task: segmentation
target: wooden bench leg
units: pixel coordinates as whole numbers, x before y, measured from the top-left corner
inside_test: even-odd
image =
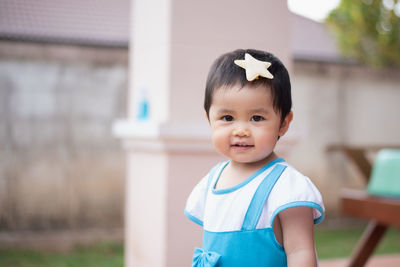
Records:
[[[381,224],[375,221],[371,221],[368,225],[361,238],[355,250],[352,255],[350,260],[349,267],[363,267],[374,250],[389,226]]]

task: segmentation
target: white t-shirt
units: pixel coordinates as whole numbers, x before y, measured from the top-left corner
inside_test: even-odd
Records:
[[[264,179],[272,170],[276,164],[287,166],[273,187],[269,196],[265,203],[259,220],[256,227],[257,229],[272,228],[274,218],[282,211],[291,207],[306,206],[313,208],[314,223],[319,223],[324,218],[324,208],[321,194],[309,178],[303,175],[283,160],[281,158],[271,162],[256,172],[251,176],[239,184],[231,188],[216,190],[215,186],[223,169],[229,164],[229,161],[219,163],[216,167],[205,176],[194,188],[187,201],[185,209],[185,213],[187,217],[198,224],[203,226],[204,230],[212,232],[218,232],[239,231],[242,227],[243,221],[253,196],[260,184]]]

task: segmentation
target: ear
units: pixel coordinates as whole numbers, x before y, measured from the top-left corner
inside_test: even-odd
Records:
[[[293,113],[291,110],[290,113],[286,116],[284,120],[281,124],[279,131],[279,135],[280,137],[284,135],[287,131],[289,128],[291,122],[292,122],[293,117]]]

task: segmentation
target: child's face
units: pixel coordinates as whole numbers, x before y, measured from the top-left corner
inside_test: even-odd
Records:
[[[233,163],[265,163],[269,161],[279,136],[284,135],[289,126],[292,114],[288,115],[282,124],[280,114],[274,110],[271,94],[269,88],[261,87],[252,87],[246,86],[241,89],[238,85],[233,87],[217,89],[214,93],[209,113],[209,120],[212,132],[212,141],[218,152],[230,158]]]

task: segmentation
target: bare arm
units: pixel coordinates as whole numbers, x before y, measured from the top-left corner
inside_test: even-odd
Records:
[[[308,207],[295,207],[283,211],[278,215],[280,220],[283,239],[283,244],[287,257],[287,261],[288,267],[292,267],[294,266],[299,267],[303,266],[308,267],[317,267],[317,262],[314,243],[314,225],[312,212],[312,208]]]

